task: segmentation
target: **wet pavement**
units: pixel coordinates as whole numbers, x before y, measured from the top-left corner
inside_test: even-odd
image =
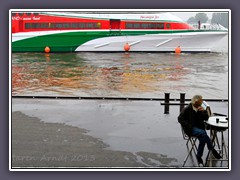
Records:
[[[164,114],[164,106],[158,101],[137,101],[115,100],[95,100],[29,99],[24,99],[12,98],[12,167],[75,167],[79,168],[86,167],[109,167],[132,168],[136,167],[159,168],[181,168],[184,159],[187,153],[186,142],[183,138],[177,118],[180,110],[179,106],[170,106],[169,114]],[[228,102],[209,102],[213,112],[224,114],[228,114]],[[196,167],[197,165],[194,159],[190,160],[186,163],[186,167]],[[228,146],[228,136],[229,130],[224,132],[225,139]],[[220,162],[216,161],[214,166],[219,168]],[[223,162],[223,167],[228,168],[227,162]],[[72,161],[71,158],[77,158],[77,161]],[[207,149],[206,147],[204,156],[206,157]]]

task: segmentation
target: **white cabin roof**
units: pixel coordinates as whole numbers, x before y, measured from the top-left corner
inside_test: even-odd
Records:
[[[184,22],[183,20],[178,17],[167,12],[161,13],[162,12],[156,13],[136,13],[130,14],[131,12],[129,14],[123,13],[117,13],[115,12],[106,14],[104,13],[97,13],[99,12],[94,13],[90,13],[72,12],[39,12],[42,14],[52,15],[72,17],[84,17],[91,18],[108,19],[112,19],[131,20],[141,20],[152,21],[156,20],[157,21],[171,21]]]

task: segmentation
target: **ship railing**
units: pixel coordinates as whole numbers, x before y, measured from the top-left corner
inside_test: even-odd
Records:
[[[209,23],[202,23],[200,27],[201,30],[222,30],[227,31],[228,29],[221,25],[222,24],[216,23],[211,24]],[[198,29],[198,24],[192,24],[193,27],[197,29]]]
[[[227,30],[227,28],[226,28],[220,24],[206,24],[208,25],[202,24],[201,27],[201,29],[208,30]]]

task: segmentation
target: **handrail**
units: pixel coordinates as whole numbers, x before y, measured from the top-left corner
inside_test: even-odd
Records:
[[[87,97],[69,96],[28,96],[24,95],[24,96],[13,95],[12,98],[26,98],[31,99],[29,98],[42,99],[88,99],[97,100],[101,99],[106,100],[136,100],[153,101],[163,101],[166,99],[164,98],[149,98],[129,97]],[[203,99],[207,101],[220,102],[228,102],[228,99]],[[180,101],[180,99],[178,98],[170,98],[169,101],[175,101],[173,102]],[[185,99],[185,101],[191,101],[191,99]],[[173,104],[177,104],[175,103],[169,103],[169,105]],[[164,104],[163,102],[162,104]]]

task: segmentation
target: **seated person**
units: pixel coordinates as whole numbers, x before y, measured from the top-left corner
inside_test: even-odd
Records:
[[[208,149],[212,151],[213,156],[217,159],[220,159],[221,157],[218,153],[213,147],[212,143],[209,137],[206,132],[204,120],[208,120],[209,116],[207,112],[201,105],[203,101],[202,96],[200,95],[196,95],[191,99],[191,103],[183,109],[180,113],[178,117],[178,122],[181,124],[184,131],[189,137],[192,136],[196,137],[199,141],[199,145],[197,149],[197,159],[199,164],[203,164],[203,163],[202,157],[204,149],[206,143],[208,148]]]

